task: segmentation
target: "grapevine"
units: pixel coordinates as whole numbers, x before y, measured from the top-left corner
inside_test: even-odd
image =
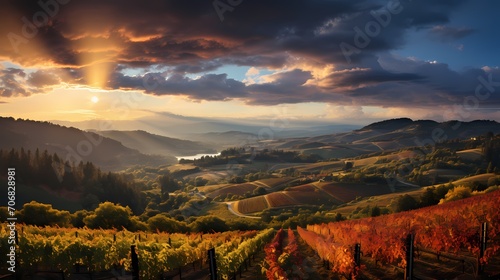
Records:
[[[398,262],[401,267],[406,266],[404,243],[404,239],[408,233],[415,233],[415,245],[438,252],[461,253],[467,250],[472,256],[477,256],[479,251],[479,230],[481,223],[487,222],[489,243],[481,262],[488,263],[500,250],[499,238],[500,234],[500,214],[497,208],[500,197],[500,190],[485,195],[477,196],[453,202],[395,214],[363,219],[307,226],[308,233],[301,228],[298,233],[312,247],[316,249],[323,258],[327,259],[336,252],[331,250],[336,247],[331,244],[342,244],[342,246],[351,246],[357,243],[361,243],[363,254],[372,258],[377,261],[388,263]]]
[[[278,279],[282,280],[287,279],[285,272],[278,261],[278,260],[282,253],[283,239],[284,232],[281,228],[276,234],[272,241],[266,245],[264,249],[265,253],[265,264],[266,276],[268,280]]]
[[[297,226],[297,231],[302,239],[311,247],[317,252],[320,258],[329,262],[332,266],[332,272],[347,275],[349,275],[356,272],[356,268],[353,257],[350,248],[340,243],[336,243],[330,238],[326,239],[320,235],[312,231],[307,230]]]
[[[215,248],[216,254],[217,267],[219,275],[221,275],[223,279],[229,279],[232,274],[236,273],[245,260],[249,258],[252,254],[259,250],[270,240],[274,233],[274,229],[267,229],[260,232],[254,237],[246,240],[240,243],[236,246],[232,246],[222,245]]]
[[[30,273],[39,270],[62,270],[66,275],[70,275],[77,263],[86,267],[91,271],[101,271],[117,269],[131,271],[131,260],[130,255],[131,245],[136,245],[136,252],[138,253],[140,277],[144,279],[155,279],[162,273],[201,259],[205,259],[207,249],[231,243],[238,245],[243,241],[258,235],[256,231],[239,232],[239,231],[208,234],[150,233],[143,232],[135,233],[125,231],[107,230],[73,229],[53,227],[23,226],[19,228],[18,260],[20,270]],[[0,231],[0,246],[7,245],[8,233],[3,227]],[[5,265],[6,261],[5,256],[0,256],[1,266]]]

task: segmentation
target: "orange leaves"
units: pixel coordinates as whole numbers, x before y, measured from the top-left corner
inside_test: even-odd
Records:
[[[341,244],[333,242],[333,239],[325,239],[320,235],[314,232],[297,227],[297,231],[302,239],[317,252],[321,259],[329,261],[332,265],[332,271],[336,273],[344,274],[349,275],[356,271],[355,266],[353,255],[351,252],[350,248]]]
[[[286,273],[279,264],[278,259],[282,252],[282,244],[284,232],[281,228],[275,236],[271,242],[265,246],[264,250],[266,254],[265,261],[267,267],[266,274],[267,279],[286,279]]]
[[[341,255],[338,248],[345,248],[361,242],[361,249],[364,255],[383,262],[390,263],[399,262],[400,266],[405,266],[405,253],[403,239],[410,232],[416,233],[415,238],[415,245],[439,252],[456,252],[466,249],[473,254],[477,255],[479,251],[479,230],[482,222],[487,222],[489,242],[482,261],[486,262],[500,251],[499,239],[500,235],[500,211],[498,211],[498,205],[500,201],[500,190],[484,195],[480,195],[457,201],[411,211],[371,218],[316,225],[308,225],[306,230],[298,229],[299,234],[309,245],[315,249],[322,258],[330,260],[333,264],[337,263],[344,264],[348,258]],[[349,266],[345,265],[337,271],[344,271]]]

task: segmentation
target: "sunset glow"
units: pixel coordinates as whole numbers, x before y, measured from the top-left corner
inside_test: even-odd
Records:
[[[123,119],[123,115],[110,108],[117,91],[143,96],[127,102],[127,116],[132,119],[157,112],[168,112],[189,116],[250,118],[272,116],[273,106],[286,107],[292,118],[353,123],[367,123],[385,118],[401,117],[407,112],[413,117],[439,120],[484,118],[499,120],[498,95],[483,93],[480,98],[475,97],[475,89],[484,82],[500,80],[499,59],[493,47],[492,26],[485,20],[498,3],[491,1],[481,6],[472,1],[457,2],[432,17],[426,17],[438,4],[398,3],[390,18],[380,26],[387,4],[383,1],[349,8],[336,2],[311,3],[307,14],[298,6],[289,6],[280,12],[283,19],[265,16],[257,18],[241,17],[259,9],[259,3],[239,4],[234,13],[226,12],[223,17],[210,4],[202,5],[199,12],[187,7],[150,1],[141,4],[102,2],[61,4],[54,15],[35,29],[23,29],[22,17],[33,20],[33,12],[20,5],[6,6],[1,13],[3,24],[1,30],[5,37],[0,46],[0,105],[5,113],[18,117],[26,117],[23,107],[32,109],[30,100],[36,96],[45,96],[32,116],[45,116],[52,103],[60,108],[49,115],[51,119],[70,119],[82,121],[97,118]],[[91,108],[86,102],[76,102],[86,90],[101,90],[100,96],[91,96]],[[373,18],[380,28],[366,31],[366,26]],[[404,25],[405,18],[412,18],[412,25]],[[69,96],[58,100],[52,99],[62,94]],[[36,34],[31,40],[23,32]],[[491,90],[492,86],[484,85],[485,90]]]

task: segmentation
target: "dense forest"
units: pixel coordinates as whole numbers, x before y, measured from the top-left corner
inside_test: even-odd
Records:
[[[119,204],[129,206],[135,214],[139,214],[143,212],[145,207],[145,198],[141,194],[138,181],[133,180],[133,175],[121,173],[103,172],[91,162],[81,162],[76,165],[67,161],[65,162],[56,154],[49,154],[46,150],[41,152],[38,149],[34,152],[21,148],[20,150],[12,149],[8,151],[0,150],[0,169],[5,170],[8,168],[16,168],[17,173],[16,177],[18,185],[32,185],[43,186],[53,191],[58,191],[65,190],[79,193],[81,197],[81,202],[83,207],[88,210],[95,209],[100,202],[108,201]]]

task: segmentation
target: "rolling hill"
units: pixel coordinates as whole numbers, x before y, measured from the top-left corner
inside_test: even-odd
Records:
[[[192,141],[173,138],[152,134],[142,130],[128,131],[109,130],[107,131],[97,131],[96,133],[120,142],[127,147],[135,149],[144,154],[171,156],[182,156],[206,153],[215,153],[215,149],[208,145],[201,143]]]
[[[352,201],[360,197],[368,197],[394,193],[404,191],[410,188],[402,184],[398,185],[394,189],[385,184],[355,183],[321,182],[310,183],[288,188],[283,191],[278,191],[259,196],[243,199],[229,203],[234,210],[238,213],[245,214],[250,214],[272,208],[291,207],[301,206],[340,205]]]
[[[33,150],[46,150],[50,153],[56,153],[65,161],[75,162],[84,161],[90,161],[97,165],[104,170],[121,170],[127,167],[138,165],[157,165],[175,163],[176,159],[171,156],[156,156],[146,155],[136,150],[125,146],[121,143],[117,141],[92,132],[86,132],[75,128],[56,125],[51,123],[0,117],[0,129],[2,132],[2,137],[0,140],[0,149],[9,150],[13,148],[18,149]]]
[[[420,120],[414,121],[408,118],[402,118],[389,120],[373,123],[362,128],[348,132],[331,134],[319,136],[298,138],[281,139],[267,144],[267,148],[297,150],[307,154],[316,154],[325,159],[336,158],[354,157],[369,153],[399,149],[407,147],[428,145],[433,145],[445,140],[456,139],[465,139],[485,135],[490,132],[494,134],[500,134],[500,123],[495,121],[483,120],[477,120],[469,122],[449,121],[440,123],[435,121],[427,120]]]

